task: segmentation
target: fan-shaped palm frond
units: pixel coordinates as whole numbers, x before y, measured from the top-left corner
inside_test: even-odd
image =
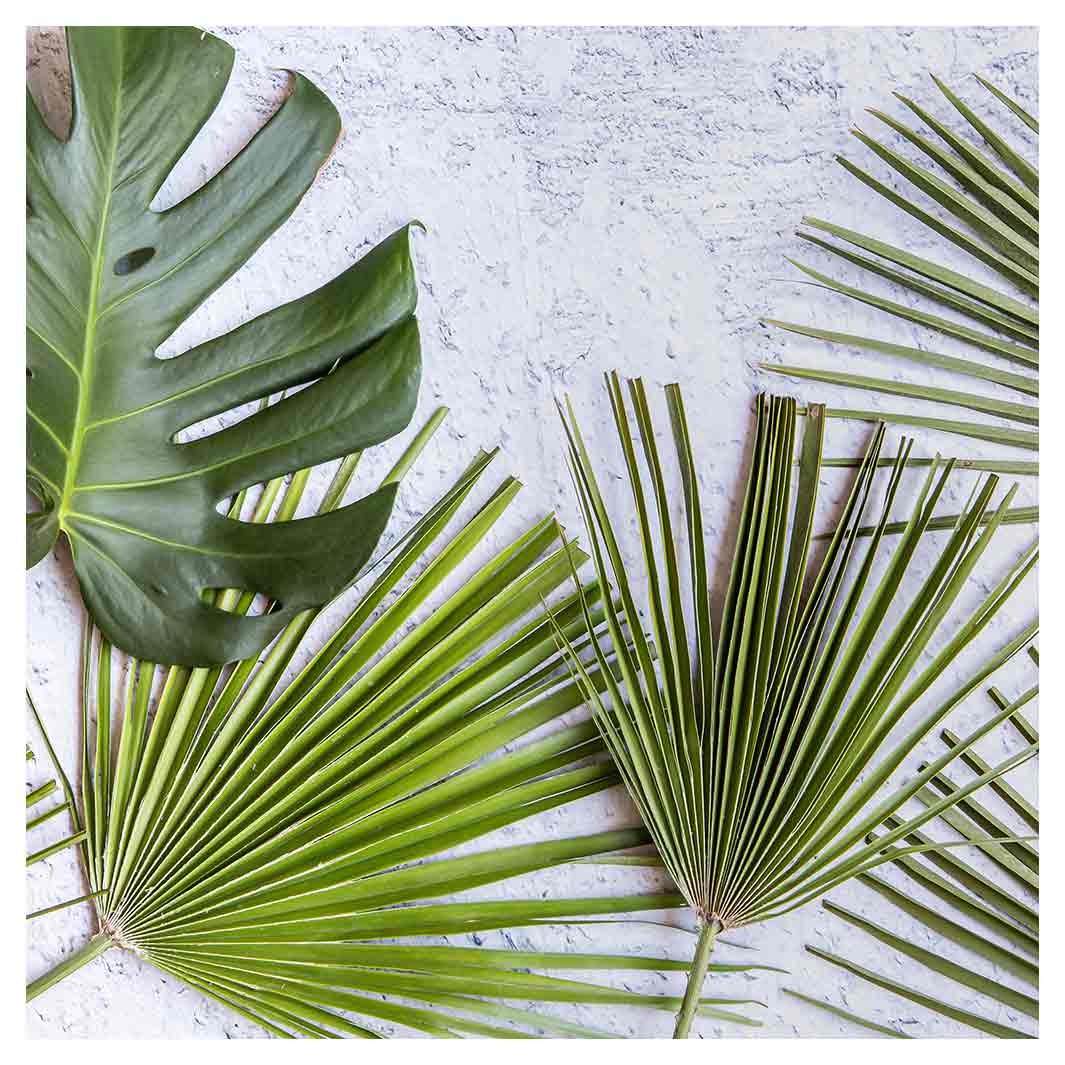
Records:
[[[554,518],[545,518],[486,561],[446,597],[441,593],[512,501],[521,486],[509,477],[453,533],[448,531],[492,460],[483,452],[372,573],[352,610],[294,679],[281,683],[316,614],[307,611],[290,624],[262,660],[243,661],[231,670],[172,668],[163,672],[162,694],[149,721],[155,666],[132,662],[117,707],[122,725],[112,733],[109,710],[116,696],[112,650],[104,640],[86,644],[81,820],[87,876],[99,916],[100,932],[75,955],[28,986],[31,998],[106,950],[123,947],[277,1034],[372,1036],[378,1024],[438,1035],[603,1034],[535,1007],[545,1004],[623,1004],[675,1011],[680,1000],[546,974],[556,971],[687,969],[686,962],[609,955],[479,949],[439,941],[443,937],[678,905],[677,895],[448,901],[449,897],[565,862],[647,842],[642,827],[519,844],[475,846],[484,836],[613,785],[618,779],[593,721],[560,722],[584,701],[583,687],[567,676],[552,625],[585,646],[585,613],[603,614],[594,583],[556,604],[553,622],[544,604],[585,558],[577,548],[561,544]],[[734,1009],[747,999],[701,1001],[702,1012],[727,1022],[757,1023]],[[283,494],[275,520],[293,515],[305,479],[297,478]],[[266,520],[277,500],[281,482],[272,482],[256,504],[253,520]],[[345,461],[323,507],[337,505],[355,465]],[[251,600],[224,592],[226,608],[247,611]],[[421,440],[386,479],[389,484],[407,467]],[[591,663],[591,684],[604,685],[602,665]],[[419,621],[415,614],[435,600],[433,611]]]
[[[762,368],[794,377],[956,408],[957,417],[941,417],[917,406],[890,410],[827,409],[828,417],[857,418],[925,428],[1026,452],[1038,449],[1038,170],[1024,158],[1024,143],[999,134],[941,80],[932,80],[981,143],[980,147],[913,100],[896,92],[897,99],[929,129],[923,133],[881,110],[868,112],[920,155],[907,155],[857,129],[853,135],[907,184],[897,189],[844,157],[838,161],[865,186],[934,232],[944,251],[967,253],[979,265],[969,274],[890,242],[816,217],[804,217],[801,238],[870,278],[902,290],[891,295],[845,283],[809,265],[790,260],[814,284],[908,324],[916,340],[912,343],[830,330],[813,325],[771,319],[768,323],[795,334],[896,361],[900,374],[890,377],[766,362]],[[988,457],[982,452],[958,464],[999,473],[1036,474],[1039,463],[1022,457]],[[1038,121],[987,82],[978,80],[1036,135]],[[922,367],[951,378],[946,387],[913,383],[908,374]],[[1037,521],[1036,508],[1019,509],[1013,520]],[[989,272],[995,283],[981,280]]]
[[[811,564],[810,543],[821,462],[824,409],[809,408],[796,489],[792,491],[797,409],[793,399],[759,397],[753,458],[723,610],[713,619],[710,599],[711,569],[704,542],[697,473],[681,391],[669,385],[666,394],[683,489],[688,563],[685,581],[647,395],[640,380],[628,382],[644,463],[640,463],[622,384],[615,373],[607,382],[641,538],[650,637],[633,623],[628,643],[611,592],[598,604],[582,596],[598,674],[587,668],[567,633],[559,632],[617,766],[673,879],[703,927],[676,1033],[686,1035],[715,937],[721,930],[767,920],[814,900],[836,885],[886,862],[889,847],[1036,752],[1033,744],[891,828],[874,843],[865,839],[1013,710],[1009,708],[882,798],[879,792],[917,745],[960,701],[1031,640],[1034,626],[980,666],[973,675],[896,739],[895,728],[984,628],[1036,563],[1036,547],[1027,550],[922,668],[919,664],[994,535],[1013,497],[1013,488],[993,505],[998,477],[989,474],[908,598],[900,591],[949,479],[953,463],[932,466],[894,551],[882,552],[884,536],[912,444],[901,444],[869,542],[858,540],[886,433],[879,425],[855,479],[837,528],[819,564]],[[572,408],[564,421],[574,478],[600,586],[616,590],[621,609],[630,622],[639,615],[633,584]],[[921,843],[896,848],[902,855],[947,845]]]
[[[857,964],[838,954],[808,944],[808,952],[878,987],[941,1016],[988,1035],[1007,1038],[1028,1038],[1029,1031],[989,1019],[986,1007],[973,1011],[948,1001],[951,989],[970,991],[1023,1017],[1038,1019],[1038,854],[1027,842],[1016,840],[984,848],[996,875],[990,878],[956,855],[937,855],[943,876],[919,857],[894,855],[892,847],[886,850],[906,884],[893,883],[869,872],[858,879],[900,914],[910,917],[940,943],[959,948],[965,961],[955,961],[853,911],[826,899],[823,904],[828,911],[895,950],[897,954],[946,979],[948,990],[934,995],[914,987],[909,980],[896,979]],[[982,801],[970,794],[953,809],[941,811],[940,818],[955,836],[965,840],[986,830],[1005,838],[1013,831]],[[1039,833],[1038,809],[1001,777],[987,783],[999,803],[1030,830]],[[989,765],[971,746],[960,757],[973,775],[986,777]],[[997,709],[1011,711],[1010,722],[1039,690],[1034,687],[1012,701],[995,700]],[[959,786],[941,773],[931,780],[943,794],[955,794]],[[939,736],[949,751],[960,747],[958,735],[945,728]],[[927,905],[916,896],[923,891],[936,905]],[[927,837],[916,832],[910,841],[920,845]],[[1029,742],[1030,732],[1022,731],[1022,742]]]

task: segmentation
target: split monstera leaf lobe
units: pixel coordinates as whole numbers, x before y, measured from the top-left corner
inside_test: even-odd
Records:
[[[43,508],[27,517],[27,565],[34,565],[66,534],[86,604],[109,641],[142,659],[186,665],[216,664],[254,655],[301,610],[325,602],[345,586],[368,560],[390,515],[397,485],[391,483],[335,512],[266,526],[235,520],[218,511],[221,501],[246,487],[377,444],[403,430],[413,415],[421,376],[409,226],[398,230],[328,284],[167,360],[156,350],[205,299],[237,271],[296,208],[340,136],[339,116],[327,97],[299,74],[279,111],[217,175],[168,211],[151,209],[158,190],[219,102],[233,64],[233,49],[224,42],[193,28],[107,28],[68,31],[74,115],[66,140],[55,137],[28,96],[27,192],[27,462],[29,486]],[[302,384],[297,392],[212,435],[178,443],[178,434],[204,420]],[[211,605],[209,591],[233,587],[266,595],[275,607],[262,617],[241,617]]]

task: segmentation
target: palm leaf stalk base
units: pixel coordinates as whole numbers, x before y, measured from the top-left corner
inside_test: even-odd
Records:
[[[722,927],[718,921],[712,919],[701,924],[685,993],[674,1030],[674,1038],[682,1039],[687,1037],[698,1008],[699,1001],[717,936]]]
[[[902,720],[995,616],[1037,562],[1036,544],[1023,553],[976,608],[948,627],[945,620],[1006,515],[1015,487],[995,501],[998,477],[990,473],[947,532],[930,569],[903,598],[901,590],[954,469],[951,462],[933,464],[890,552],[885,536],[913,444],[902,440],[878,514],[872,491],[886,432],[878,426],[854,479],[841,519],[819,562],[810,556],[825,422],[822,406],[807,409],[796,485],[797,410],[792,399],[759,396],[753,456],[723,608],[715,619],[710,605],[711,568],[704,542],[697,469],[680,389],[668,385],[666,399],[683,492],[687,566],[686,581],[648,399],[642,382],[611,374],[607,385],[636,518],[647,596],[640,604],[573,409],[561,411],[574,481],[603,598],[597,604],[581,595],[596,674],[559,624],[558,635],[611,753],[665,866],[702,926],[699,952],[708,951],[716,933],[783,915],[889,860],[883,851],[1036,753],[1032,744],[911,817],[899,820],[873,844],[866,838],[1013,710],[1004,710],[904,783],[892,778],[920,741],[966,696],[1032,640],[1033,625],[904,731]],[[951,848],[930,841],[893,848],[900,854]],[[964,845],[985,847],[992,838],[978,833]],[[930,654],[932,637],[947,632],[950,639]],[[690,1010],[678,1019],[677,1034],[688,1031]],[[700,965],[692,964],[691,982],[701,989]],[[858,535],[870,514],[874,519],[869,537]],[[649,633],[631,621],[646,617]]]
[[[59,964],[27,985],[26,994],[27,1002],[32,1000],[95,959],[115,945],[115,940],[111,934],[100,932],[95,935],[85,944],[76,950]]]
[[[656,910],[680,904],[677,894],[463,901],[463,893],[564,863],[648,843],[642,827],[509,846],[487,839],[475,853],[446,853],[619,782],[594,722],[559,723],[584,702],[583,686],[570,677],[555,637],[556,627],[587,648],[585,611],[601,612],[594,581],[558,600],[584,553],[561,540],[555,520],[547,516],[488,559],[451,594],[440,588],[469,559],[518,493],[519,483],[508,477],[477,507],[470,502],[493,457],[481,452],[442,497],[363,578],[354,605],[307,665],[282,682],[306,638],[316,612],[298,615],[263,657],[240,662],[232,670],[169,668],[129,661],[124,694],[113,680],[118,659],[105,639],[86,640],[80,817],[86,873],[99,918],[100,935],[26,989],[32,999],[108,949],[125,948],[278,1036],[375,1036],[379,1025],[437,1035],[603,1035],[594,1027],[560,1019],[541,1006],[617,1004],[677,1012],[681,999],[546,974],[622,970],[685,971],[688,964],[665,959],[440,945],[439,937]],[[254,502],[252,521],[291,519],[306,478],[268,483]],[[740,1010],[752,1000],[699,997],[688,1004],[700,1016],[738,1024],[758,1024]],[[355,466],[345,459],[322,507],[338,505]],[[426,440],[424,432],[384,481],[400,477]],[[224,591],[218,598],[230,610],[249,610],[252,597]],[[149,716],[153,681],[161,673],[162,693]],[[588,663],[593,685],[604,683],[598,663]],[[241,514],[254,500],[240,497],[231,512]],[[111,729],[112,704],[121,725]]]

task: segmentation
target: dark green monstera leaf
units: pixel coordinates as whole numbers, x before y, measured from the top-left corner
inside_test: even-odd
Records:
[[[193,28],[79,28],[68,31],[74,116],[65,142],[53,136],[28,98],[27,333],[27,460],[29,484],[43,508],[28,517],[28,565],[36,565],[63,533],[69,540],[85,602],[108,640],[141,659],[190,665],[215,664],[255,655],[299,610],[322,603],[339,591],[368,559],[390,515],[396,486],[390,485],[330,514],[278,524],[252,524],[225,517],[218,504],[247,486],[379,443],[405,428],[414,412],[420,375],[415,281],[404,227],[327,285],[172,359],[157,358],[157,349],[204,299],[240,268],[296,207],[340,136],[339,116],[327,97],[298,74],[283,106],[241,152],[201,188],[167,211],[150,209],[156,192],[219,102],[233,64],[233,49],[220,40]],[[181,430],[242,405],[304,383],[294,394],[216,433],[179,443]],[[229,587],[263,593],[277,604],[268,615],[244,618],[211,605],[206,590]]]

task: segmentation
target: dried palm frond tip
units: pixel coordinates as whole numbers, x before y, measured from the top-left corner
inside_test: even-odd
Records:
[[[598,678],[585,667],[571,643],[569,658],[620,771],[668,870],[703,928],[676,1034],[687,1034],[716,934],[784,914],[883,862],[890,846],[978,787],[1034,755],[1034,743],[872,842],[865,838],[1003,717],[1002,713],[885,797],[877,795],[914,748],[972,689],[1032,639],[1033,625],[895,739],[894,728],[989,622],[1037,562],[1036,544],[1026,550],[978,607],[956,623],[949,640],[922,664],[923,656],[1000,524],[1014,491],[1009,489],[982,526],[997,490],[997,477],[985,477],[925,575],[907,574],[951,475],[951,462],[931,466],[901,534],[875,577],[874,570],[912,446],[902,441],[871,536],[859,537],[884,443],[884,426],[877,427],[822,560],[813,565],[809,549],[823,449],[824,408],[810,406],[793,492],[797,416],[794,400],[759,396],[753,457],[723,609],[713,618],[696,467],[681,392],[672,384],[665,391],[683,488],[688,574],[683,576],[666,483],[644,386],[638,379],[627,383],[644,462],[640,463],[621,380],[613,374],[608,388],[640,532],[650,633],[642,633],[633,584],[573,410],[563,413],[572,470],[600,583],[608,638],[598,635],[589,601],[587,623],[599,667]]]

